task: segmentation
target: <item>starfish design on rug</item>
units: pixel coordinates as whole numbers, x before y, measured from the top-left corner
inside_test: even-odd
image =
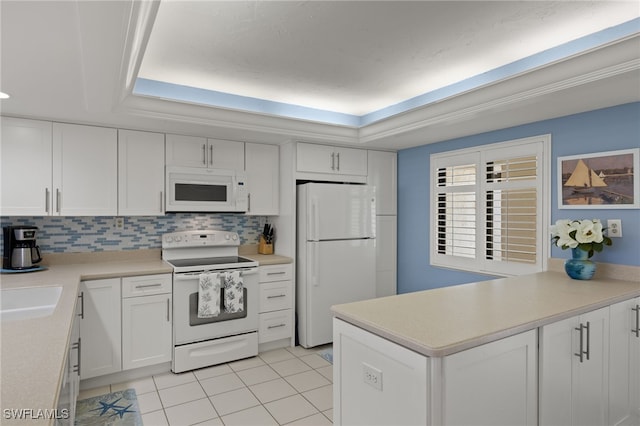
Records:
[[[136,411],[132,410],[127,410],[134,404],[130,404],[126,407],[116,406],[112,407],[115,412],[115,413],[110,416],[114,416],[118,415],[121,418],[123,418],[124,414],[128,413],[132,413]]]
[[[118,399],[110,403],[106,403],[99,400],[99,404],[102,406],[92,410],[90,411],[101,411],[100,416],[104,415],[109,409],[111,409],[124,408],[115,404],[122,398],[118,398]]]

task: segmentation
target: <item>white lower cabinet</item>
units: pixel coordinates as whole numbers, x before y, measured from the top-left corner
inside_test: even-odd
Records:
[[[171,274],[137,277],[122,278],[122,369],[127,370],[172,361],[172,313]]]
[[[259,284],[259,327],[258,334],[259,344],[269,343],[282,340],[282,346],[290,346],[293,334],[293,311],[294,307],[293,282],[293,272],[291,264],[259,266],[260,279]]]
[[[610,331],[609,374],[609,425],[616,426],[635,426],[640,425],[640,298],[635,298],[630,300],[618,303],[610,306],[609,333]]]
[[[608,424],[609,362],[609,306],[597,310],[540,327],[540,398],[539,403],[540,425],[567,425],[585,426],[589,425],[600,426]]]
[[[131,369],[172,361],[172,278],[170,273],[154,275],[82,281],[80,295],[81,313],[80,326],[81,348],[81,380]]]
[[[338,319],[334,319],[334,424],[389,425],[537,425],[537,381],[536,366],[537,332],[533,330],[483,345],[442,358],[429,358]]]
[[[537,334],[536,329],[509,337],[450,355],[442,358],[442,383],[433,392],[442,392],[442,414],[441,425],[537,425]]]
[[[80,292],[81,314],[80,319],[81,357],[81,379],[85,379],[112,373],[120,371],[122,366],[121,357],[121,295],[120,278],[83,281],[80,286]]]

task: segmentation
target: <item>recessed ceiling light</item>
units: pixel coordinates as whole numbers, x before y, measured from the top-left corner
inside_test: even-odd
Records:
[[[0,92],[0,99],[8,99],[10,96],[7,94],[3,92]]]

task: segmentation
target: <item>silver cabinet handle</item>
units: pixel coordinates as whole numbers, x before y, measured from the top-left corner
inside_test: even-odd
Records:
[[[206,149],[206,144],[204,144],[202,145],[203,157],[203,165],[207,166]]]
[[[163,195],[163,191],[160,191],[160,213],[162,213],[164,209],[164,202]]]
[[[162,286],[162,283],[155,283],[153,284],[146,284],[136,285],[135,288],[137,289],[154,287],[158,287]]]
[[[636,324],[635,328],[630,331],[636,335],[636,337],[640,337],[640,305],[636,305],[635,307],[630,310],[635,311],[635,324]]]
[[[287,325],[283,323],[281,324],[269,326],[266,328],[271,329],[277,328],[284,327]]]
[[[209,146],[210,154],[209,161],[209,165],[213,165],[213,145],[211,145]]]
[[[61,197],[60,199],[61,192],[58,187],[57,189],[56,187],[56,213],[60,213],[60,209]]]
[[[277,272],[268,272],[267,275],[282,275],[286,273],[285,271],[281,271]]]
[[[340,153],[337,153],[336,155],[337,161],[337,165],[336,170],[340,171]]]
[[[587,332],[586,345],[586,359],[589,360],[590,354],[590,323],[588,320],[585,327]]]
[[[45,188],[45,211],[48,215],[49,211],[49,188]]]
[[[251,210],[251,195],[252,194],[248,193],[247,198],[248,199],[247,212],[250,212]]]
[[[84,319],[84,292],[81,292],[78,298],[80,298],[81,304],[81,311],[79,315],[78,316],[82,319]]]
[[[73,350],[77,350],[78,352],[78,362],[77,364],[73,366],[73,372],[79,373],[77,374],[80,375],[80,350],[81,352],[80,344],[81,340],[80,337],[79,337],[77,342],[72,345],[71,349]]]
[[[574,353],[575,356],[579,357],[581,363],[584,362],[584,356],[586,352],[583,350],[584,344],[584,331],[585,327],[581,322],[580,326],[575,328],[575,330],[579,331],[580,335],[579,336],[579,349],[578,353]]]
[[[170,298],[167,298],[167,322],[170,322]]]
[[[331,157],[331,170],[335,170],[335,153],[332,152]]]
[[[286,297],[286,294],[282,294],[278,295],[275,295],[267,296],[267,299],[271,299],[276,298]]]

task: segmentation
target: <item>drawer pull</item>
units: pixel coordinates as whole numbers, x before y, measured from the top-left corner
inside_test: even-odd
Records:
[[[84,292],[81,292],[78,298],[80,298],[81,306],[81,312],[77,315],[82,319],[84,319]]]
[[[268,326],[267,328],[270,329],[272,329],[284,327],[287,325],[283,323],[281,324]]]
[[[636,337],[640,337],[640,305],[636,305],[635,308],[632,308],[632,311],[635,311],[635,324],[636,324],[635,328],[630,331],[636,335]]]
[[[580,333],[579,342],[579,352],[573,354],[579,358],[581,363],[585,361],[583,360],[586,354],[586,360],[589,360],[590,343],[589,340],[589,330],[590,324],[587,320],[586,326],[582,324],[574,329]],[[584,349],[584,332],[586,329],[586,352]]]
[[[282,275],[286,273],[285,271],[281,271],[277,272],[267,272],[267,275]]]
[[[271,299],[276,298],[286,297],[286,294],[278,294],[280,295],[275,295],[267,296],[267,299]]]
[[[156,283],[154,284],[150,284],[136,285],[135,288],[138,289],[156,287],[161,287],[162,285],[162,283]]]

